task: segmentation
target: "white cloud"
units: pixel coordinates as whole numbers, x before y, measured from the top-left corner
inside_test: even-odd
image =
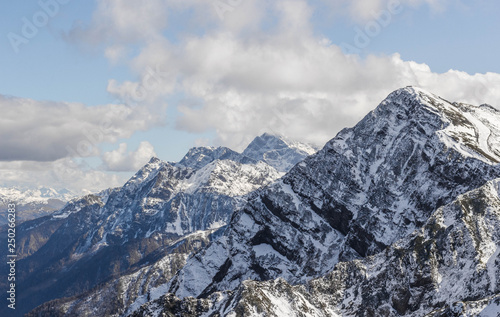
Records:
[[[91,26],[78,25],[68,35],[68,39],[94,45],[118,45],[153,40],[159,37],[161,32],[165,27],[167,23],[167,9],[166,5],[168,1],[162,0],[138,0],[134,1],[118,0],[99,0],[93,16]]]
[[[152,156],[156,156],[152,145],[146,141],[141,143],[136,151],[127,152],[127,145],[123,142],[117,150],[103,153],[101,158],[103,163],[102,166],[96,166],[96,162],[91,163],[95,159],[68,158],[68,157],[49,162],[25,161],[18,161],[0,162],[0,186],[19,186],[31,188],[39,186],[44,186],[59,189],[67,189],[76,194],[80,195],[97,192],[107,188],[122,186],[130,176],[144,165]]]
[[[178,12],[194,11],[183,24],[175,27],[190,30],[193,24],[203,27],[203,32],[187,32],[173,41],[163,37],[142,41],[140,52],[129,64],[141,80],[137,82],[127,81],[120,83],[111,80],[107,91],[126,100],[144,86],[152,67],[161,69],[161,84],[146,90],[145,100],[151,105],[177,92],[198,103],[179,103],[178,108],[182,116],[177,122],[177,128],[193,132],[216,131],[218,142],[239,150],[256,135],[265,131],[274,131],[300,140],[321,144],[334,136],[341,128],[354,124],[393,90],[408,85],[416,85],[452,100],[474,103],[486,102],[500,106],[499,73],[469,75],[455,70],[440,74],[434,73],[427,65],[403,60],[397,53],[390,56],[369,56],[363,59],[354,55],[347,55],[329,40],[315,33],[312,20],[318,12],[314,11],[318,1],[295,0],[261,1],[233,1],[221,17],[213,6],[198,0],[166,0],[154,2],[157,10],[168,11],[168,17]],[[353,20],[364,24],[378,17],[382,11],[389,11],[397,6],[415,8],[427,4],[433,12],[447,6],[448,0],[351,0],[328,1],[331,8],[350,15]],[[161,33],[165,25],[152,20],[148,25],[156,29],[155,36]],[[122,20],[120,9],[127,17],[127,10],[118,5],[113,19]],[[121,33],[119,23],[110,27],[112,32]],[[95,17],[102,16],[105,7],[99,6]],[[206,10],[203,18],[196,20],[202,10]]]
[[[331,10],[344,15],[346,11],[355,22],[364,23],[379,18],[379,16],[385,12],[393,13],[394,12],[400,12],[406,9],[415,9],[423,5],[426,5],[430,8],[431,12],[442,12],[449,4],[450,0],[336,0],[332,1],[324,1],[330,6]]]
[[[120,61],[125,58],[126,52],[126,47],[122,45],[113,45],[106,48],[105,49],[104,54],[108,60],[109,60],[114,64],[118,63]]]
[[[370,56],[365,59],[344,54],[340,48],[318,38],[310,37],[306,32],[301,36],[288,37],[284,31],[273,36],[269,36],[256,40],[246,40],[226,32],[222,32],[186,39],[182,45],[162,49],[156,45],[147,46],[133,63],[145,65],[152,62],[170,69],[169,82],[177,81],[177,88],[201,102],[197,104],[180,104],[179,109],[183,116],[178,122],[178,128],[196,133],[215,130],[221,144],[240,149],[256,135],[265,131],[275,131],[305,141],[321,144],[331,138],[342,128],[354,124],[380,102],[392,90],[409,85],[419,86],[453,100],[474,103],[488,102],[500,106],[500,74],[469,75],[463,72],[451,71],[443,74],[433,73],[427,65],[404,60],[397,54],[390,56]]]
[[[144,130],[162,122],[165,105],[170,96],[184,95],[191,102],[179,102],[178,109],[182,115],[177,121],[177,128],[192,132],[215,131],[220,144],[240,150],[256,135],[266,131],[274,131],[296,139],[321,145],[343,128],[354,124],[393,90],[408,85],[415,85],[436,93],[450,100],[478,104],[486,102],[500,107],[500,74],[491,73],[471,75],[454,70],[439,74],[434,72],[426,65],[404,60],[398,55],[360,57],[346,54],[330,40],[315,32],[313,19],[325,14],[334,17],[346,14],[363,27],[398,4],[408,9],[428,5],[434,13],[446,7],[448,0],[275,0],[210,1],[202,0],[98,0],[90,25],[75,27],[67,36],[73,41],[103,49],[104,55],[113,63],[125,62],[139,79],[120,82],[110,79],[107,90],[128,105],[108,105],[89,107],[74,103],[43,102],[27,99],[0,96],[0,176],[5,182],[47,185],[78,191],[92,191],[123,184],[124,179],[108,171],[136,171],[156,153],[149,142],[142,142],[135,151],[130,151],[124,142],[115,150],[101,154],[98,149],[100,143],[116,143],[137,131]],[[70,159],[71,156],[100,156],[105,171],[90,167],[81,160]],[[319,12],[314,9],[322,2],[331,8],[330,12]],[[215,5],[222,2],[230,5],[219,11]],[[209,140],[199,139],[196,144],[208,144]]]
[[[99,155],[98,147],[102,143],[113,143],[122,138],[129,138],[134,132],[144,130],[161,123],[162,117],[149,108],[139,107],[131,107],[124,105],[106,105],[90,107],[77,103],[70,103],[42,101],[0,95],[0,149],[0,161],[17,161],[21,160],[44,161],[52,161],[69,156],[86,157]]]
[[[121,143],[118,149],[103,154],[102,159],[105,165],[107,170],[112,171],[129,171],[134,172],[138,170],[145,164],[154,156],[157,156],[152,145],[146,141],[142,141],[139,145],[136,151],[131,152],[127,152],[127,143]]]

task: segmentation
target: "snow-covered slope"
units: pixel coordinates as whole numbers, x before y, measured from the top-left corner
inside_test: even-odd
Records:
[[[57,278],[59,294],[68,294],[76,284],[95,285],[101,276],[117,276],[113,280],[87,294],[88,302],[82,297],[48,303],[34,312],[32,316],[80,314],[112,298],[119,298],[113,309],[116,314],[130,313],[142,306],[133,316],[281,316],[422,316],[426,314],[451,317],[460,307],[471,314],[496,310],[499,278],[499,198],[500,158],[498,150],[500,112],[489,106],[474,106],[450,102],[417,88],[407,87],[394,92],[353,128],[343,130],[318,152],[295,163],[291,163],[290,144],[275,136],[263,135],[239,155],[221,148],[197,148],[183,162],[174,164],[153,160],[134,176],[124,187],[110,193],[106,200],[67,214],[66,222],[54,233],[57,243],[49,241],[33,255],[42,254],[46,262],[31,267],[43,276],[31,276],[27,296],[39,296],[39,285]],[[172,263],[169,251],[190,235],[205,234],[208,229],[221,238],[199,241],[210,245],[191,256],[198,248],[188,244],[176,263],[182,268],[169,283],[155,274],[172,275],[161,263]],[[278,167],[294,166],[284,177],[276,179],[280,174],[268,164]],[[112,292],[111,288],[123,282],[129,286],[126,291]],[[46,254],[56,249],[67,250],[49,258]],[[244,197],[240,196],[266,183],[270,184]],[[268,144],[284,151],[274,151]],[[43,290],[54,291],[50,285]]]
[[[475,190],[459,196],[455,201],[436,210],[421,229],[416,230],[408,237],[398,241],[379,254],[360,260],[339,263],[331,272],[320,278],[310,281],[304,285],[292,286],[283,279],[262,282],[244,281],[234,292],[216,293],[208,299],[196,300],[192,298],[181,300],[169,294],[141,308],[133,316],[159,316],[162,311],[178,316],[185,312],[191,312],[190,316],[385,316],[483,316],[494,317],[500,315],[500,180],[494,180]]]
[[[343,130],[320,151],[297,165],[281,179],[256,193],[246,206],[236,213],[223,237],[191,259],[170,284],[170,291],[180,297],[191,296],[208,296],[211,292],[236,289],[244,279],[266,280],[282,277],[290,283],[301,283],[327,273],[339,262],[376,254],[392,243],[406,236],[425,223],[433,211],[455,199],[458,195],[479,187],[489,180],[500,177],[495,145],[499,132],[500,112],[486,106],[481,107],[452,103],[416,88],[408,87],[394,92],[353,128]]]
[[[112,279],[104,284],[97,287],[90,291],[74,297],[58,299],[44,304],[32,311],[28,316],[86,316],[90,315],[97,316],[122,316],[133,303],[139,298],[146,300],[152,296],[160,296],[154,293],[159,291],[156,287],[165,283],[184,265],[188,257],[194,252],[219,236],[222,231],[221,229],[199,231],[181,238],[164,251],[162,256],[157,255],[145,258],[149,263],[137,270],[133,270],[117,278]]]
[[[157,260],[168,254],[168,250],[181,238],[201,230],[214,230],[225,226],[229,220],[234,209],[245,200],[242,196],[281,176],[275,169],[264,163],[252,164],[243,164],[227,160],[216,160],[197,170],[173,165],[154,158],[122,187],[100,196],[94,196],[95,204],[90,208],[87,202],[80,205],[78,200],[73,201],[74,208],[65,208],[52,216],[53,221],[63,221],[46,243],[30,256],[19,262],[19,268],[31,273],[21,277],[18,285],[24,289],[20,297],[28,309],[49,300],[86,291],[111,277],[126,274],[130,270],[137,270],[146,264],[144,259],[156,253]],[[186,257],[190,253],[191,245],[185,252]],[[40,284],[44,285],[44,291],[40,292]],[[50,221],[41,226],[49,226]],[[44,281],[56,281],[50,283]]]
[[[500,294],[498,295],[490,296],[486,298],[480,300],[472,301],[460,301],[436,310],[430,313],[425,315],[425,317],[442,317],[457,316],[480,317],[500,317]]]

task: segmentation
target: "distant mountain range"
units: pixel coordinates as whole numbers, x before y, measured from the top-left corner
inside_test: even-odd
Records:
[[[7,214],[8,204],[14,203],[16,206],[16,213],[17,221],[20,222],[37,218],[51,214],[54,211],[58,210],[63,207],[66,202],[75,197],[76,195],[67,190],[56,190],[52,188],[47,188],[43,187],[33,188],[0,187],[0,226],[7,224]]]

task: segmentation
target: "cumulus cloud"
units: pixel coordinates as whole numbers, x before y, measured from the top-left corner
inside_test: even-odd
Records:
[[[116,0],[101,0],[97,2],[97,7],[94,12],[90,26],[80,25],[75,26],[68,35],[68,38],[74,40],[93,45],[118,45],[134,43],[138,41],[151,40],[157,38],[165,27],[167,22],[167,14],[166,5],[168,1],[162,0],[138,0],[134,1]]]
[[[119,139],[130,137],[134,132],[148,129],[152,126],[161,123],[161,117],[147,109],[114,104],[90,107],[77,103],[72,103],[41,101],[0,95],[0,149],[0,161],[18,161],[22,160],[43,161],[54,161],[66,157],[82,157],[95,156],[99,154],[99,144],[104,143],[116,143]]]
[[[203,25],[203,32],[187,32],[174,40],[166,36],[159,36],[166,25],[152,21],[144,23],[156,29],[155,40],[144,40],[129,34],[127,40],[142,41],[139,53],[128,63],[141,80],[124,82],[110,81],[107,91],[123,99],[131,98],[140,91],[149,104],[176,94],[197,102],[180,102],[177,107],[182,116],[177,121],[177,128],[196,133],[215,130],[220,144],[240,149],[256,135],[266,131],[274,131],[296,139],[321,145],[336,134],[341,128],[352,125],[372,109],[391,91],[407,85],[415,85],[441,95],[447,99],[478,104],[485,102],[500,106],[500,75],[492,73],[472,75],[454,70],[443,73],[435,73],[427,65],[403,60],[397,53],[387,56],[368,56],[364,58],[346,54],[341,48],[314,31],[312,19],[316,18],[318,3],[326,2],[334,10],[349,14],[354,21],[365,23],[397,5],[413,8],[426,5],[436,12],[447,5],[447,0],[350,0],[327,1],[317,0],[237,1],[227,2],[218,10],[199,0],[164,0],[156,3],[157,9],[165,12],[167,18],[180,11],[194,11],[182,26],[188,28],[193,23]],[[151,69],[160,69],[161,84],[152,89],[143,89],[148,81],[152,83]],[[109,19],[121,19],[119,12],[123,9],[123,16],[127,17],[127,10],[117,5],[117,11]],[[112,60],[119,56],[111,47],[106,53]],[[110,27],[110,32],[121,34],[119,23]],[[101,17],[106,8],[100,5],[95,16]],[[189,19],[199,15],[201,9],[206,10],[201,20]],[[96,22],[87,29],[92,30],[101,24]]]
[[[391,12],[393,11],[400,12],[406,8],[415,9],[424,5],[427,5],[432,12],[439,12],[445,10],[449,4],[450,0],[341,0],[327,1],[323,0],[327,5],[333,11],[335,15],[344,14],[348,14],[354,21],[364,23],[371,20],[376,19],[385,12]]]
[[[136,151],[127,152],[127,145],[123,142],[117,150],[103,153],[101,158],[103,163],[100,167],[94,163],[90,165],[91,160],[79,158],[73,158],[67,157],[48,162],[32,161],[0,161],[0,186],[19,186],[29,188],[39,186],[44,186],[59,189],[67,189],[76,194],[81,195],[98,192],[106,188],[112,188],[122,186],[130,176],[145,164],[152,156],[156,156],[152,145],[147,142],[142,142]]]
[[[452,70],[442,74],[434,73],[427,65],[403,60],[397,53],[390,56],[369,56],[365,59],[344,54],[339,47],[303,32],[304,36],[286,36],[286,31],[257,40],[246,40],[225,31],[199,37],[190,37],[181,45],[163,50],[157,45],[147,46],[133,63],[144,65],[152,61],[171,69],[169,82],[177,81],[178,89],[195,98],[199,103],[180,104],[178,108],[182,115],[177,124],[177,128],[196,133],[215,130],[218,136],[218,142],[239,150],[256,135],[266,131],[274,131],[303,141],[322,144],[331,138],[342,128],[354,124],[372,109],[391,91],[409,85],[418,86],[452,100],[478,104],[486,102],[500,106],[500,74],[478,74],[474,75]]]
[[[105,53],[113,59],[125,44],[150,43],[161,39],[165,30],[169,27],[182,27],[183,32],[204,29],[228,30],[236,33],[244,31],[257,31],[263,27],[268,27],[270,22],[281,10],[292,11],[295,15],[288,15],[290,24],[297,25],[304,13],[313,13],[314,8],[326,6],[331,11],[321,13],[336,16],[348,14],[354,21],[363,22],[376,18],[383,12],[395,7],[405,7],[416,8],[425,4],[433,11],[443,10],[450,0],[297,0],[278,0],[274,1],[260,0],[239,0],[235,1],[219,0],[210,1],[202,0],[98,0],[90,25],[78,24],[67,34],[68,40],[92,45],[104,45],[113,48]],[[175,23],[182,25],[171,25]],[[323,2],[323,6],[318,5]]]
[[[315,29],[313,19],[348,15],[362,30],[383,13],[399,5],[404,8],[427,6],[434,12],[447,7],[449,0],[254,0],[250,1],[202,0],[98,0],[90,25],[76,25],[66,36],[71,41],[103,49],[103,55],[113,63],[125,63],[139,79],[120,82],[110,78],[107,91],[126,104],[89,107],[74,103],[44,102],[0,95],[0,177],[7,183],[48,185],[77,191],[91,191],[121,185],[125,180],[110,172],[135,171],[155,154],[153,146],[144,141],[133,151],[124,142],[113,151],[99,153],[100,143],[116,143],[137,131],[144,130],[162,122],[166,102],[184,96],[188,101],[182,101],[176,106],[180,115],[175,125],[179,129],[195,133],[216,131],[217,143],[241,150],[256,135],[266,132],[275,132],[299,140],[322,145],[344,127],[353,125],[380,102],[391,91],[407,85],[419,86],[453,101],[500,106],[500,74],[492,73],[472,75],[456,70],[436,74],[426,64],[403,60],[399,54],[361,57],[347,54],[332,39],[326,38]],[[94,169],[75,157],[100,157],[102,165]],[[210,140],[198,139],[197,144],[207,144]],[[327,12],[317,12],[326,7],[331,9]]]
[[[128,147],[126,143],[121,143],[118,149],[109,152],[103,153],[102,159],[105,165],[107,170],[112,171],[129,171],[134,172],[141,168],[145,164],[154,156],[157,156],[152,145],[148,141],[144,141],[139,144],[137,151],[127,152],[127,147]]]

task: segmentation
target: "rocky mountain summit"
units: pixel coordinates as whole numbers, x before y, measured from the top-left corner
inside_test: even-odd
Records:
[[[288,171],[295,165],[300,162],[306,157],[315,153],[319,150],[316,146],[292,140],[283,136],[265,133],[260,136],[256,137],[245,149],[241,154],[226,147],[200,147],[192,148],[180,162],[176,163],[177,166],[183,166],[198,169],[216,160],[225,160],[225,159],[244,164],[255,164],[258,162],[263,162],[273,167],[279,172],[284,173]]]
[[[242,155],[257,161],[263,161],[277,169],[280,172],[287,172],[295,165],[303,160],[304,158],[317,152],[319,149],[312,145],[294,141],[282,136],[276,137],[278,136],[267,133],[264,134],[254,139],[243,152]]]
[[[495,208],[496,199],[493,181],[500,176],[499,155],[500,112],[490,106],[474,106],[451,102],[417,88],[408,87],[394,92],[353,128],[344,129],[321,150],[295,166],[282,178],[255,193],[245,206],[236,212],[223,236],[188,260],[187,264],[164,288],[170,291],[156,302],[143,306],[141,312],[169,309],[173,312],[212,315],[208,311],[239,316],[264,314],[282,316],[284,312],[271,309],[287,302],[288,315],[335,316],[395,316],[399,314],[417,316],[454,303],[431,293],[430,285],[445,283],[444,273],[435,273],[437,264],[417,261],[408,256],[401,260],[403,254],[428,253],[437,243],[431,262],[453,252],[456,260],[458,245],[425,241],[438,238],[426,231],[438,211],[455,206],[459,196],[470,192],[471,204],[479,204],[480,208]],[[454,289],[439,294],[461,293],[453,297],[458,301],[472,301],[481,300],[498,292],[495,265],[498,240],[490,235],[498,234],[494,214],[483,223],[489,230],[483,235],[472,235],[477,247],[463,252],[471,262],[482,252],[482,244],[487,244],[489,252],[481,261],[488,261],[490,269],[473,278],[452,266],[444,288],[451,287],[457,276],[462,276],[471,290],[477,287],[488,292]],[[307,298],[308,286],[298,286],[339,275],[334,282],[325,287],[320,301],[313,300],[319,293]],[[386,273],[379,279],[368,279],[363,273],[375,266]],[[407,273],[401,261],[413,261],[417,272]],[[481,202],[474,193],[482,193],[488,189],[490,198]],[[465,231],[459,231],[453,238],[463,242]],[[398,287],[399,280],[389,287],[399,277],[411,285]],[[288,288],[305,288],[303,293],[289,293]],[[472,222],[481,221],[475,213],[469,214]],[[274,293],[266,299],[258,297],[263,292]],[[374,306],[372,313],[363,308],[360,304]],[[193,303],[189,296],[205,299]],[[243,293],[254,300],[243,301]],[[340,298],[349,297],[352,302]]]
[[[477,107],[449,102],[438,97],[415,88],[404,88],[393,93],[353,128],[343,130],[318,153],[305,159],[277,182],[260,190],[234,217],[223,237],[191,259],[171,283],[170,291],[181,297],[189,296],[204,297],[216,291],[233,290],[244,280],[267,280],[281,277],[291,283],[303,283],[310,279],[326,274],[339,262],[373,255],[422,226],[436,209],[450,202],[460,194],[479,187],[489,180],[500,177],[498,152],[495,147],[499,130],[500,113],[489,107]]]

